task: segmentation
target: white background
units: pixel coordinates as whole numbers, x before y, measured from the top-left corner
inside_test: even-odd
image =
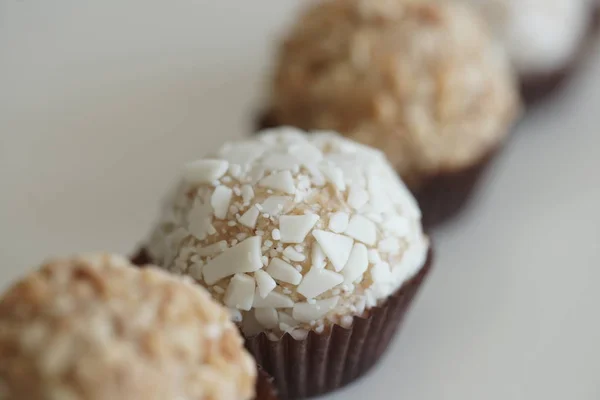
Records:
[[[274,39],[283,29],[298,1],[286,0],[212,0],[134,1],[0,0],[0,288],[49,256],[91,250],[130,251],[146,233],[154,217],[158,200],[183,161],[193,160],[226,139],[243,136],[250,130],[251,115],[257,109]],[[455,400],[558,399],[595,400],[600,398],[600,262],[600,150],[600,50],[595,53],[562,95],[532,111],[515,131],[514,136],[481,187],[478,199],[466,214],[436,234],[437,264],[390,353],[370,376],[329,399],[368,399]]]

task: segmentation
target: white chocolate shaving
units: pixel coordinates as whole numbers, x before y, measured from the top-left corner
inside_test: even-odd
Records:
[[[377,236],[376,228],[374,223],[370,220],[360,215],[354,215],[350,220],[346,229],[344,233],[349,236],[368,245],[372,245],[376,242]]]
[[[298,293],[302,294],[305,298],[312,298],[316,297],[340,284],[344,281],[344,277],[338,273],[325,269],[318,269],[312,268],[304,277],[297,289]]]
[[[243,225],[250,228],[254,229],[256,225],[260,212],[256,207],[251,207],[239,218],[238,222]]]
[[[268,329],[272,329],[278,326],[279,322],[278,312],[273,308],[258,308],[254,310],[254,315],[256,319],[264,328]]]
[[[367,270],[369,262],[368,257],[368,253],[367,249],[365,245],[361,243],[355,243],[353,247],[348,261],[346,265],[342,271],[344,278],[345,283],[349,284],[353,282],[361,276]]]
[[[260,297],[264,299],[277,285],[274,279],[266,272],[262,270],[257,270],[254,275],[257,283],[258,291]]]
[[[306,215],[281,216],[279,219],[280,225],[280,240],[284,243],[302,243],[307,235],[319,219],[319,216],[315,214],[310,214]]]
[[[184,179],[191,184],[205,184],[210,183],[222,177],[227,171],[230,164],[224,160],[216,160],[206,159],[192,162],[187,164],[184,169]]]
[[[207,263],[203,270],[204,279],[207,284],[211,285],[228,276],[243,272],[252,272],[262,268],[261,253],[261,238],[258,236],[248,238],[235,246],[228,249]]]
[[[280,293],[272,291],[263,299],[259,294],[255,295],[253,307],[256,308],[288,308],[293,307],[294,303],[290,297]]]
[[[347,229],[349,221],[349,217],[347,213],[343,212],[337,212],[332,214],[330,218],[328,228],[335,233],[343,233]]]
[[[259,186],[266,187],[275,190],[283,192],[289,194],[295,194],[296,190],[294,185],[294,181],[291,172],[288,170],[284,170],[286,171],[277,172],[263,178],[259,182]]]
[[[317,320],[321,318],[334,308],[337,304],[339,300],[338,296],[322,300],[319,300],[312,304],[306,303],[296,303],[293,308],[293,318],[299,322],[308,323],[311,321]]]
[[[226,219],[227,214],[233,193],[229,187],[223,185],[219,185],[215,190],[212,195],[211,200],[211,205],[214,211],[214,216],[219,219]]]
[[[302,278],[302,274],[295,269],[292,265],[278,258],[273,258],[270,263],[266,270],[266,271],[272,278],[295,285],[297,285],[301,282]]]
[[[230,282],[224,297],[224,302],[228,307],[248,311],[251,309],[253,303],[255,290],[255,280],[250,276],[243,274],[235,274]]]
[[[305,260],[306,258],[303,254],[294,249],[292,246],[287,246],[283,252],[283,256],[288,258],[290,260],[296,262],[301,262]]]
[[[333,265],[336,271],[341,271],[347,263],[352,248],[353,242],[352,238],[347,236],[321,230],[314,230],[313,235],[327,257]]]

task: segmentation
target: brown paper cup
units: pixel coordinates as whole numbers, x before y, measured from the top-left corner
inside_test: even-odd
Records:
[[[422,218],[424,229],[431,229],[442,224],[458,214],[466,207],[476,191],[477,184],[479,183],[485,172],[491,164],[499,150],[497,148],[476,164],[466,169],[452,172],[442,172],[436,175],[426,178],[422,186],[413,191],[421,209],[423,217]]]
[[[280,400],[272,377],[266,373],[263,369],[259,367],[258,372],[256,388],[256,395],[255,400]]]
[[[152,264],[152,261],[147,251],[144,247],[140,247],[130,258],[131,263],[136,266],[141,267],[151,264]]]
[[[270,340],[265,333],[246,338],[246,345],[257,361],[274,379],[281,399],[301,399],[321,395],[338,389],[363,376],[380,358],[387,348],[401,324],[404,316],[430,269],[432,261],[432,251],[430,250],[426,264],[417,275],[405,284],[381,306],[371,309],[367,318],[355,317],[352,327],[346,328],[336,325],[328,332],[319,335],[313,331],[303,340],[296,340],[289,333],[276,341]]]

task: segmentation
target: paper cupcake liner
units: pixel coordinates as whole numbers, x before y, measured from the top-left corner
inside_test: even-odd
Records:
[[[423,215],[422,220],[423,225],[426,230],[435,228],[457,215],[467,206],[472,198],[478,183],[479,183],[485,172],[492,163],[500,148],[491,152],[479,162],[466,169],[450,172],[442,172],[438,174],[427,178],[420,188],[413,191],[421,209]]]
[[[256,387],[256,395],[255,400],[279,400],[279,398],[274,382],[273,378],[269,375],[259,366]]]
[[[273,376],[281,399],[293,400],[321,395],[338,389],[361,377],[373,367],[387,349],[420,287],[431,267],[432,253],[430,249],[426,263],[417,275],[407,282],[381,306],[370,309],[368,318],[355,317],[353,325],[348,329],[336,324],[327,332],[319,334],[313,331],[303,340],[296,340],[289,333],[276,341],[270,340],[265,333],[246,338],[246,346],[256,359],[257,363]]]

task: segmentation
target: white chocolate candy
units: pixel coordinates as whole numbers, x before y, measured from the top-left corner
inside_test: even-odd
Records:
[[[337,131],[351,139],[382,150],[408,185],[416,189],[427,180],[440,173],[460,171],[477,164],[502,144],[519,112],[518,82],[505,52],[497,45],[485,21],[473,8],[461,2],[474,0],[342,0],[309,2],[279,46],[270,83],[267,107],[272,118],[280,124]],[[329,185],[342,193],[349,207],[339,211],[364,213],[369,206],[380,213],[394,210],[381,194],[388,189],[377,173],[371,175],[367,164],[357,165],[351,157],[336,153],[320,159],[310,151],[301,150],[290,157],[290,164],[300,163],[315,186]],[[344,221],[337,217],[330,228],[334,233],[345,233],[337,227]],[[351,153],[353,148],[342,145],[339,153]],[[370,245],[372,236],[355,239]],[[566,27],[560,26],[554,33],[561,36]],[[529,0],[513,0],[519,4]]]
[[[302,274],[295,269],[292,265],[278,258],[273,258],[266,271],[272,278],[295,285],[297,285],[301,282],[302,278]]]
[[[224,160],[213,160],[208,159],[204,160],[200,160],[192,162],[186,165],[184,171],[186,181],[200,184],[203,183],[208,184],[223,176],[227,170],[229,166],[228,162]]]
[[[240,272],[252,272],[262,268],[260,248],[260,237],[254,236],[232,247],[227,249],[212,260],[208,261],[203,270],[204,280],[209,284],[213,284],[221,279]]]
[[[259,296],[264,299],[277,285],[274,279],[266,272],[262,270],[255,271],[255,277],[257,284]]]
[[[244,274],[237,274],[231,279],[223,300],[226,305],[231,308],[248,311],[252,308],[254,297],[256,284],[254,279]]]
[[[255,398],[256,364],[245,348],[238,330],[231,320],[242,320],[238,309],[231,313],[189,278],[173,275],[155,267],[137,268],[121,256],[99,253],[52,260],[11,287],[0,298],[0,399],[7,400],[143,399],[147,400],[170,399],[250,400]],[[253,279],[249,275],[239,274],[231,278],[226,301],[251,307]],[[272,324],[272,312],[258,312],[265,324]],[[195,181],[208,172],[193,175]]]
[[[333,133],[318,132],[307,134],[289,127],[265,132],[253,139],[226,145],[209,158],[188,164],[177,193],[167,206],[151,237],[147,247],[153,261],[171,271],[192,276],[198,283],[206,287],[216,299],[232,309],[241,328],[258,324],[260,329],[276,334],[287,332],[301,336],[312,330],[322,331],[332,324],[346,322],[366,309],[378,305],[419,271],[425,262],[429,244],[422,231],[420,209],[381,152],[355,143]]]
[[[279,219],[280,225],[281,243],[302,243],[307,235],[318,220],[319,216],[313,214],[299,216],[295,215],[291,216],[283,216]]]
[[[518,72],[523,75],[531,75],[557,72],[569,65],[581,45],[589,25],[593,11],[591,2],[587,0],[466,0],[481,10],[488,21],[498,39],[505,48],[513,64]]]

